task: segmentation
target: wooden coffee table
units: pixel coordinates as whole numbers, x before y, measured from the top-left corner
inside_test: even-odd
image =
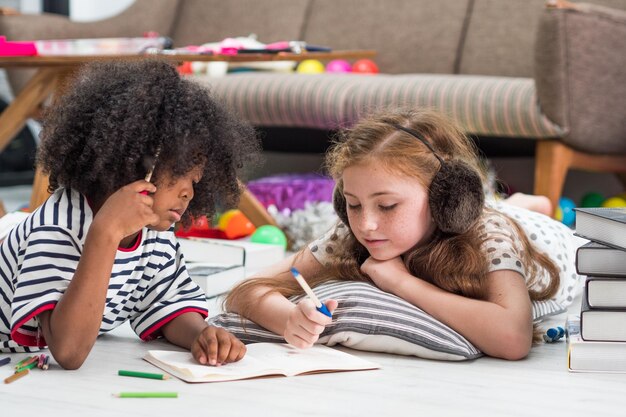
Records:
[[[237,63],[273,61],[301,61],[307,59],[316,59],[322,61],[337,59],[357,59],[374,57],[377,52],[370,50],[341,50],[329,52],[277,53],[245,53],[234,55],[168,54],[85,55],[6,57],[0,57],[0,68],[35,68],[36,72],[23,89],[0,115],[0,153],[24,125],[27,119],[36,115],[49,97],[55,98],[62,94],[62,87],[65,83],[80,66],[90,62],[120,60],[128,61],[158,58],[176,63],[187,61],[213,62],[217,61]],[[256,226],[267,224],[275,224],[274,220],[252,194],[245,190],[242,196],[239,208]],[[48,198],[48,178],[37,168],[36,170],[29,207],[32,211]]]

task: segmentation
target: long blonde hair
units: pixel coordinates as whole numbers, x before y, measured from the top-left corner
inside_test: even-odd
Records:
[[[415,178],[427,188],[440,167],[440,163],[429,149],[413,137],[392,126],[399,125],[417,132],[429,141],[439,156],[445,160],[458,159],[472,167],[484,178],[484,168],[479,159],[473,142],[468,138],[448,119],[439,113],[429,110],[397,109],[376,114],[362,120],[350,129],[343,130],[327,154],[326,165],[331,176],[340,183],[345,168],[362,163],[375,163],[393,172]],[[414,275],[450,292],[476,299],[485,299],[487,292],[487,276],[489,269],[487,254],[478,249],[488,238],[479,228],[481,222],[477,222],[467,232],[457,235],[445,234],[438,230],[427,244],[413,249],[403,256],[407,269]],[[333,253],[328,255],[328,264],[319,276],[307,277],[311,287],[332,279],[370,281],[360,270],[360,266],[369,255],[365,247],[358,242],[347,224],[347,233],[338,233],[332,237],[337,240]],[[543,300],[555,295],[559,284],[559,271],[549,257],[536,250],[515,220],[502,214],[520,237],[521,250],[521,262],[531,278],[527,280],[531,300]],[[225,305],[262,284],[288,297],[302,292],[295,282],[285,281],[277,282],[271,278],[259,278],[240,285],[229,294]],[[540,270],[545,270],[550,277],[549,284],[538,290],[532,288],[536,282]],[[245,316],[245,308],[240,308],[240,313]],[[484,208],[486,214],[492,209]]]

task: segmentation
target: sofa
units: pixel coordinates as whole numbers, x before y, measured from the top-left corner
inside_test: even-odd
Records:
[[[548,196],[556,206],[569,169],[615,172],[626,185],[626,0],[594,0],[594,5],[551,0],[547,6],[544,0],[137,0],[118,16],[91,23],[73,22],[64,17],[52,15],[0,16],[0,32],[10,40],[122,36],[140,36],[147,30],[170,36],[177,47],[255,33],[260,41],[300,40],[337,49],[374,49],[381,74],[371,76],[359,74],[299,74],[244,72],[217,78],[197,76],[200,81],[211,85],[214,92],[258,128],[281,137],[285,148],[304,150],[313,130],[326,138],[330,132],[353,123],[365,113],[386,105],[429,106],[447,113],[470,135],[480,142],[530,144],[535,155],[535,193]],[[9,81],[17,93],[29,75],[28,70],[8,70]]]

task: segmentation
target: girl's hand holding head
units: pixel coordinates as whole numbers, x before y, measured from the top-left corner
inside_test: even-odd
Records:
[[[283,336],[288,343],[298,348],[309,348],[318,340],[326,325],[331,324],[332,318],[325,315],[317,310],[313,302],[306,297],[293,307],[288,317],[285,330]],[[325,304],[331,313],[337,308],[338,303],[334,300],[326,300]]]
[[[245,356],[246,348],[242,342],[229,332],[221,328],[213,326],[208,326],[201,331],[194,341],[191,347],[191,352],[194,358],[200,363],[206,365],[219,366],[223,364],[235,362],[239,361]]]
[[[361,266],[361,271],[368,276],[374,283],[377,286],[384,291],[393,293],[393,290],[398,287],[399,283],[406,279],[410,274],[401,257],[399,256],[386,260],[378,260],[370,256]]]
[[[157,189],[155,185],[144,180],[140,180],[129,184],[121,188],[108,197],[97,211],[94,221],[94,225],[101,225],[105,228],[99,230],[108,230],[113,233],[115,238],[120,240],[137,232],[147,225],[153,224],[159,221],[159,216],[153,211],[154,198],[149,194],[142,194],[141,192],[155,193]]]

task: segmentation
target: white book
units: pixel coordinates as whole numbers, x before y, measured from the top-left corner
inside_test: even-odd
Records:
[[[9,234],[15,226],[19,224],[30,215],[30,213],[22,212],[16,211],[18,212],[11,212],[6,214],[0,218],[0,242],[4,240]]]
[[[595,242],[590,242],[578,248],[576,254],[576,264],[577,272],[581,275],[612,276],[619,276],[626,277],[626,251],[614,248]]]
[[[587,303],[591,309],[596,309],[600,308],[611,309],[626,309],[626,278],[602,277],[587,277],[585,290]]]
[[[614,208],[595,207],[593,208],[576,208],[576,234],[582,237],[617,249],[626,250],[626,207]]]
[[[580,333],[582,338],[586,341],[613,341],[626,342],[626,309],[595,309],[590,307],[585,296],[583,297],[581,305],[580,322]]]
[[[228,265],[209,263],[187,263],[186,267],[190,276],[201,288],[205,293],[207,297],[212,297],[226,293],[236,285],[246,279],[245,268],[241,265]]]
[[[626,342],[590,341],[583,340],[580,333],[580,321],[579,316],[571,315],[567,318],[566,328],[568,353],[567,352],[568,368],[571,372],[599,372],[626,373]]]
[[[244,240],[227,240],[204,238],[196,238],[184,239],[180,238],[181,249],[187,262],[204,262],[229,265],[242,264],[246,269],[246,274],[250,274],[258,270],[272,265],[284,259],[285,255],[285,251],[283,247],[279,245],[275,245],[255,243]]]
[[[316,373],[378,369],[380,365],[341,351],[322,345],[316,345],[307,349],[297,349],[287,344],[269,343],[256,343],[247,345],[247,353],[242,360],[217,367],[202,365],[195,361],[190,352],[150,350],[143,359],[186,382],[215,382],[239,380],[267,376],[292,376]]]
[[[224,244],[220,239],[215,242],[207,243],[194,239],[178,238],[186,263],[208,263],[226,265],[244,265],[245,259],[245,251],[242,247]]]

